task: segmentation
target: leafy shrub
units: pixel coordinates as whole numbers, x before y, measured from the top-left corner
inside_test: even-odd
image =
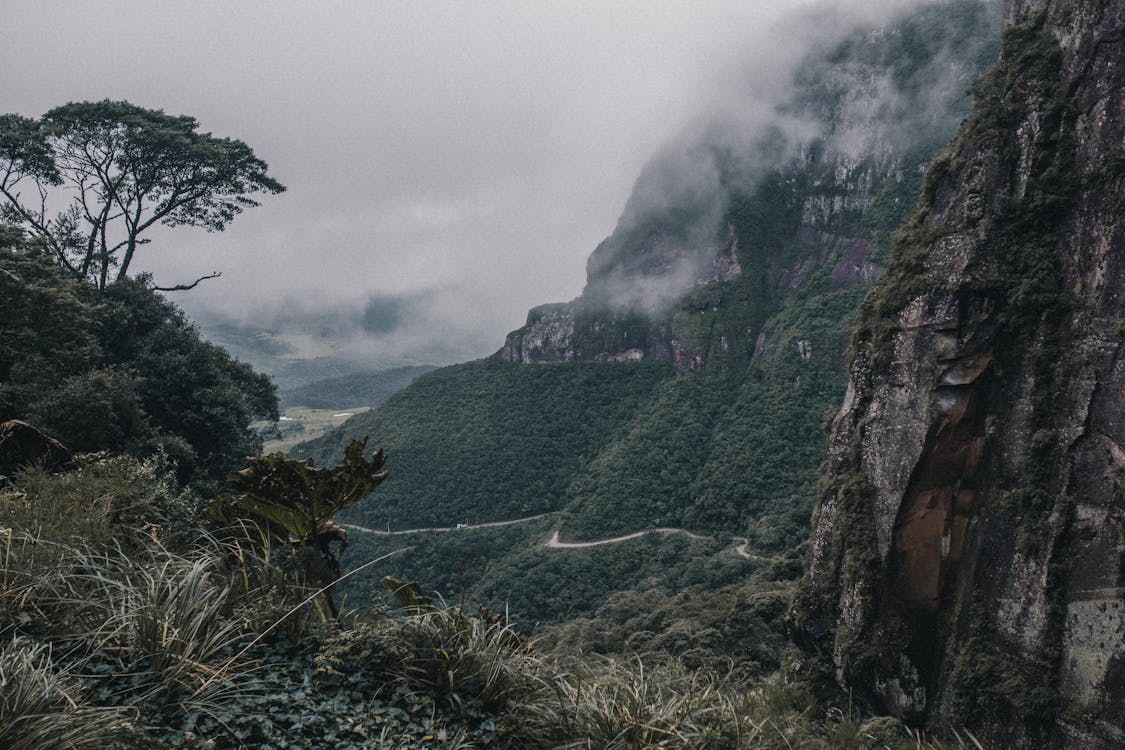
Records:
[[[339,555],[333,543],[347,547],[347,533],[332,520],[337,512],[361,500],[388,477],[388,472],[382,469],[386,457],[382,450],[373,451],[369,460],[365,455],[366,438],[348,444],[343,462],[334,467],[316,469],[306,461],[300,461],[278,454],[248,458],[249,467],[226,477],[227,484],[236,493],[215,498],[207,504],[208,515],[226,527],[242,528],[251,523],[260,531],[260,549],[264,555],[274,548],[296,545],[296,554],[289,557],[302,563],[294,568],[301,588],[320,589],[324,605],[335,619],[339,613],[330,591],[341,575]]]
[[[92,544],[116,543],[125,548],[132,548],[154,537],[160,538],[164,544],[176,548],[187,545],[198,533],[198,502],[191,494],[178,489],[164,462],[158,457],[141,460],[126,455],[110,457],[100,453],[76,457],[73,470],[53,475],[38,467],[31,467],[20,474],[10,486],[0,490],[0,525],[27,532],[36,538],[56,542],[79,540]]]
[[[788,606],[792,584],[754,580],[735,586],[727,586],[714,591],[700,585],[669,594],[657,589],[621,592],[610,597],[593,617],[576,619],[545,631],[538,640],[552,651],[635,657],[651,667],[677,657],[689,668],[728,673],[731,680],[750,684],[777,671],[791,646],[785,635],[783,618]]]
[[[142,448],[152,437],[152,428],[147,423],[137,391],[139,380],[128,371],[111,367],[94,369],[67,377],[33,403],[28,417],[33,423],[48,425],[57,433],[66,437],[70,449],[77,452],[106,451],[122,451],[131,447]]]
[[[99,292],[92,285],[66,276],[46,257],[27,247],[16,251],[0,248],[0,421],[16,418],[34,421],[74,450],[127,450],[144,455],[154,454],[169,444],[176,448],[167,452],[178,461],[179,478],[213,491],[223,476],[261,448],[261,441],[249,428],[257,417],[277,417],[277,401],[271,381],[203,339],[182,312],[141,281],[122,280]]]
[[[411,689],[431,695],[460,712],[473,708],[494,712],[502,710],[536,686],[533,675],[542,667],[530,644],[498,616],[469,616],[461,608],[439,609],[404,616],[376,615],[331,637],[317,656],[317,671],[322,680],[330,682],[357,675],[378,684],[382,679],[402,683]]]

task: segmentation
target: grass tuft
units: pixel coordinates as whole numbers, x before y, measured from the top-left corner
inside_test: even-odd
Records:
[[[109,746],[129,734],[137,712],[128,709],[91,706],[84,703],[81,689],[76,679],[55,669],[47,647],[14,638],[0,648],[0,746],[8,750],[42,750],[47,747],[62,750],[96,750]]]

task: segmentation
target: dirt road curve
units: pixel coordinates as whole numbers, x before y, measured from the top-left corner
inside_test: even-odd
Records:
[[[640,537],[649,533],[674,534],[681,534],[694,539],[704,539],[704,537],[680,528],[656,528],[617,537],[594,541],[584,542],[559,542],[559,530],[555,531],[545,545],[550,548],[566,549],[591,547],[622,542]]]
[[[584,548],[617,543],[637,538],[649,533],[674,534],[681,534],[693,539],[703,539],[707,537],[679,528],[656,528],[617,537],[594,541],[582,542],[560,542],[559,537],[559,530],[555,531],[545,543],[547,548],[564,549]],[[742,542],[732,549],[742,558],[760,561],[768,559],[748,552],[748,539],[741,537],[734,537],[734,540]]]

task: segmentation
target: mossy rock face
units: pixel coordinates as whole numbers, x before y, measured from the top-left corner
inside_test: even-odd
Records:
[[[974,86],[976,108],[949,151],[930,168],[917,209],[896,236],[894,261],[863,305],[851,349],[849,398],[834,424],[814,535],[810,574],[798,589],[790,619],[798,637],[832,661],[843,683],[915,722],[968,724],[996,746],[1038,747],[1082,736],[1089,747],[1109,747],[1122,724],[1125,687],[1108,666],[1125,657],[1125,624],[1093,618],[1089,600],[1110,607],[1120,596],[1122,530],[1119,467],[1112,445],[1125,438],[1125,419],[1111,402],[1125,384],[1117,363],[1125,280],[1114,250],[1125,242],[1122,181],[1105,177],[1104,160],[1125,139],[1125,80],[1112,51],[1092,42],[1110,26],[1123,27],[1121,2],[1028,8],[1010,3],[1001,63]]]

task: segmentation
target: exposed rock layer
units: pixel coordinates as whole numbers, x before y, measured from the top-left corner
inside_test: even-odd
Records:
[[[1005,10],[1005,40],[1000,65],[977,85],[975,112],[946,156],[931,168],[918,210],[900,234],[892,266],[865,303],[853,345],[850,387],[829,439],[828,482],[816,516],[810,571],[791,613],[796,634],[833,664],[836,680],[908,719],[970,724],[993,746],[1122,747],[1125,741],[1125,364],[1121,351],[1125,321],[1125,0],[1009,0]]]

